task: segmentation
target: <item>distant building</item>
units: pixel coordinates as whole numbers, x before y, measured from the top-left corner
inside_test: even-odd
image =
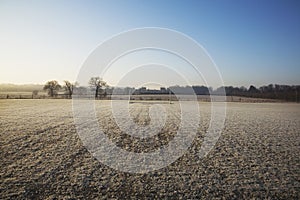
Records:
[[[147,89],[146,87],[142,87],[140,88],[134,91],[136,92],[132,93],[136,95],[149,94],[168,94],[168,90],[164,87],[161,87],[160,90],[152,89]]]

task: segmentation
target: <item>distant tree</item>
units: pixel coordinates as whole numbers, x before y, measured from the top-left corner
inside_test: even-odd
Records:
[[[134,91],[136,89],[129,87],[125,87],[124,90],[124,94],[127,95],[131,95]]]
[[[33,96],[37,96],[39,91],[37,90],[33,90],[32,93]]]
[[[256,93],[260,91],[254,86],[252,84],[249,88],[248,92],[252,93]]]
[[[242,92],[247,92],[247,88],[243,86],[242,86],[238,89]]]
[[[227,88],[223,86],[220,87],[214,90],[213,91],[211,94],[216,95],[223,95],[225,91],[226,96],[227,95],[229,94],[227,94],[225,89]]]
[[[192,87],[194,91],[197,95],[209,95],[209,89],[205,86],[192,86]]]
[[[47,91],[49,96],[54,97],[52,96],[56,95],[59,90],[60,88],[61,90],[61,85],[55,80],[51,80],[53,81],[49,81],[44,85],[43,90],[46,90]]]
[[[71,99],[71,97],[73,93],[74,88],[79,85],[78,84],[77,82],[73,83],[70,82],[66,80],[64,80],[64,84],[66,84],[62,87],[64,88],[66,92],[69,96]]]
[[[95,98],[98,98],[99,94],[100,93],[102,92],[102,88],[104,87],[108,87],[107,86],[106,82],[101,79],[103,78],[97,77],[93,77],[89,80],[89,84],[94,90],[95,88]]]
[[[106,86],[105,92],[106,90],[107,95],[112,95],[113,91],[114,91],[114,87]]]
[[[39,91],[37,90],[33,90],[32,93],[32,99],[36,96],[37,96]]]

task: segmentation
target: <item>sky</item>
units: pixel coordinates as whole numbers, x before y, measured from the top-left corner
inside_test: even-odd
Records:
[[[182,1],[170,0],[106,0],[92,1],[60,0],[42,1],[0,0],[0,83],[9,83],[24,84],[35,83],[42,84],[49,80],[57,80],[61,82],[65,80],[75,81],[83,64],[91,53],[95,49],[103,42],[114,35],[132,29],[147,27],[159,27],[175,30],[192,38],[204,47],[219,69],[225,85],[241,86],[279,84],[300,85],[300,1],[294,0],[215,0],[207,1],[197,0],[193,1],[189,0]],[[131,74],[131,80],[140,78],[138,82],[152,72],[149,71],[138,70]],[[113,71],[104,78],[111,85],[117,85],[120,77]],[[192,80],[193,84],[202,84],[204,80]],[[170,85],[176,83],[176,78],[170,78]],[[184,71],[190,72],[190,66],[185,66]],[[174,57],[174,61],[179,59]]]

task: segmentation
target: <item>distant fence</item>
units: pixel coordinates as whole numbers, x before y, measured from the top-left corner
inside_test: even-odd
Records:
[[[130,94],[130,99],[128,99],[129,96],[125,95],[115,95],[112,97],[111,95],[101,96],[96,99],[98,100],[112,100],[110,99],[119,100],[130,100],[143,101],[141,100],[148,101],[178,101],[178,97],[174,95],[162,95],[159,94],[155,95],[131,95]],[[6,94],[2,93],[1,95],[0,93],[0,99],[69,99],[73,98],[71,97],[67,94],[58,94],[53,97],[51,97],[45,94],[40,95],[24,94]],[[270,99],[254,98],[249,97],[233,96],[226,96],[226,102],[251,102],[255,103],[264,102],[283,102],[283,100]],[[208,95],[197,95],[197,100],[203,102],[210,102],[212,98]],[[180,100],[191,100],[191,98],[189,97],[185,97],[185,95],[180,95]],[[220,98],[222,102],[223,100],[224,102],[224,98]],[[214,100],[216,100],[215,97]]]
[[[178,101],[178,99],[185,100],[190,100],[192,96],[188,95],[180,95],[180,98],[175,95],[165,95],[161,94],[145,95],[130,95],[130,97],[127,95],[110,95],[110,94],[105,96],[101,95],[95,99],[100,100],[112,100],[110,99],[119,100],[140,100],[153,101],[157,100],[168,101]],[[41,95],[25,94],[0,94],[0,99],[71,99],[70,95],[66,94],[58,94],[52,97],[49,97],[51,96],[45,94]],[[197,98],[199,100],[206,101],[210,101],[210,96],[208,95],[198,95]],[[82,98],[83,98],[87,97],[83,95]],[[76,96],[77,98],[79,97],[80,99],[80,96]]]
[[[49,96],[44,94],[42,95],[25,94],[0,94],[0,99],[69,99],[70,97],[69,95],[65,94],[58,94],[52,97]]]

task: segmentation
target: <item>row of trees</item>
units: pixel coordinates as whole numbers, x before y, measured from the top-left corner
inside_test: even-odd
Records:
[[[256,98],[276,99],[288,101],[293,101],[300,102],[300,97],[299,99],[300,93],[300,85],[296,85],[292,86],[286,85],[270,84],[266,86],[262,86],[258,88],[254,87],[256,86],[251,85],[248,89],[244,87],[237,87],[227,86],[222,88],[226,90],[225,91],[227,96],[240,96]],[[217,92],[220,88],[219,88],[215,91]]]
[[[256,86],[251,85],[248,89],[244,87],[236,87],[230,86],[220,87],[214,90],[213,88],[204,86],[184,86],[186,87],[178,86],[173,86],[169,87],[172,91],[176,91],[177,93],[186,94],[190,91],[193,91],[196,95],[222,94],[225,89],[226,96],[239,96],[256,98],[277,99],[288,101],[293,101],[300,102],[300,85],[292,86],[286,85],[270,84],[267,86],[262,86],[258,88],[254,87]]]
[[[59,90],[63,89],[65,90],[65,94],[69,95],[70,98],[72,96],[74,87],[76,87],[78,85],[75,81],[75,83],[71,83],[71,82],[66,80],[64,81],[64,85],[62,86],[55,80],[51,80],[53,81],[49,81],[44,85],[43,90],[47,91],[49,96],[52,97],[53,97],[57,95]]]
[[[61,85],[55,80],[51,80],[53,81],[49,81],[44,85],[43,90],[47,91],[47,92],[50,97],[55,97],[62,88],[64,90],[66,95],[68,95],[71,99],[71,97],[73,94],[74,89],[79,86],[79,83],[75,82],[73,83],[69,81],[65,80],[63,85]],[[105,81],[104,81],[99,77],[92,77],[89,81],[89,83],[90,87],[94,88],[96,92],[95,93],[95,97],[97,98],[102,90],[108,86]]]
[[[95,98],[98,98],[100,95],[105,96],[114,92],[116,94],[152,94],[151,91],[155,94],[171,93],[184,94],[194,93],[198,95],[221,94],[221,92],[225,90],[227,96],[239,96],[259,98],[279,99],[287,101],[293,101],[300,102],[299,94],[300,96],[300,86],[295,86],[272,84],[264,86],[257,88],[255,86],[251,85],[248,89],[244,87],[236,87],[230,86],[220,87],[214,90],[213,88],[204,86],[171,86],[168,88],[161,88],[161,90],[147,90],[144,87],[137,89],[129,87],[121,88],[112,88],[108,86],[106,82],[99,77],[93,77],[88,82],[89,86],[95,93]],[[75,88],[85,90],[88,88],[84,87],[79,87],[79,84],[77,82],[73,83],[65,80],[63,85],[60,85],[57,81],[53,80],[49,81],[45,84],[43,89],[48,92],[49,96],[53,97],[57,95],[59,90],[63,89],[68,96],[71,97]]]

